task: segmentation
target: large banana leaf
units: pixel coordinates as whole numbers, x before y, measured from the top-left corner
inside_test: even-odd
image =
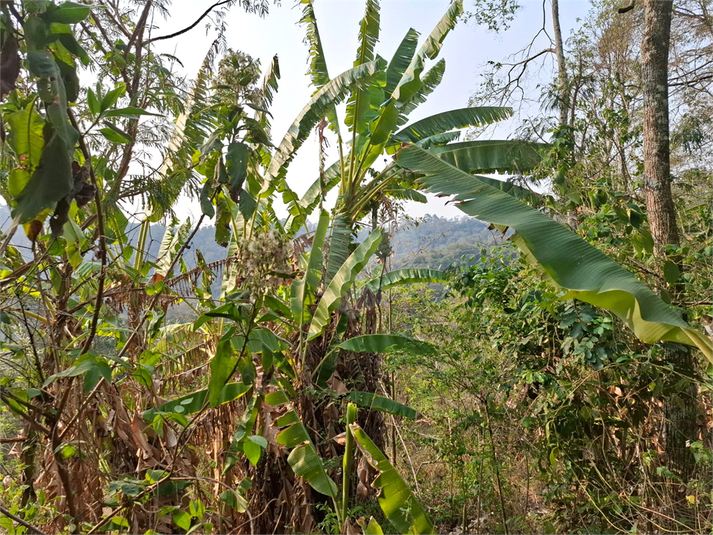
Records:
[[[375,292],[380,288],[383,290],[403,284],[416,283],[438,283],[447,282],[447,274],[442,271],[426,269],[406,268],[405,269],[395,270],[387,273],[382,276],[371,279],[363,287]]]
[[[409,65],[416,51],[418,41],[419,33],[411,27],[405,36],[397,49],[388,65],[386,73],[386,85],[384,89],[386,99],[389,98]]]
[[[446,59],[441,59],[432,66],[423,76],[421,80],[422,84],[403,104],[400,110],[400,115],[396,126],[401,126],[407,122],[409,114],[421,104],[425,102],[430,94],[439,86],[442,81],[446,66]]]
[[[296,411],[292,410],[275,422],[278,427],[288,426],[279,433],[276,439],[278,443],[292,450],[288,457],[288,462],[297,476],[302,477],[317,491],[333,498],[337,498],[338,490],[335,482],[329,477],[324,468],[322,461],[304,425],[301,421]]]
[[[429,343],[400,335],[386,334],[370,334],[353,337],[337,345],[336,348],[354,352],[365,353],[381,353],[393,350],[400,350],[413,355],[431,356],[437,354],[437,348]]]
[[[429,192],[445,195],[455,195],[459,202],[458,207],[467,214],[492,223],[511,227],[517,231],[512,240],[524,253],[540,265],[556,284],[568,290],[565,298],[576,298],[611,311],[623,320],[643,342],[673,341],[696,346],[713,362],[713,343],[701,333],[691,328],[674,309],[665,303],[631,273],[590,244],[544,214],[419,148],[412,145],[396,155],[399,165],[424,175],[418,179]]]
[[[449,7],[439,22],[426,39],[424,43],[413,58],[398,84],[393,93],[393,98],[399,102],[404,103],[409,100],[422,85],[420,75],[423,71],[426,58],[433,59],[437,56],[442,46],[442,42],[448,34],[455,26],[459,17],[463,11],[463,5],[462,0],[455,0]]]
[[[364,132],[370,116],[376,116],[376,111],[372,110],[372,102],[377,110],[383,101],[383,90],[377,85],[353,91],[348,102],[346,111],[345,124],[353,128],[358,133]],[[354,67],[374,60],[374,49],[379,37],[380,21],[379,4],[378,0],[367,0],[364,16],[360,23],[359,36],[359,45],[354,63]]]
[[[273,181],[277,178],[284,179],[289,164],[294,157],[295,153],[307,138],[320,119],[326,115],[328,111],[343,100],[350,91],[361,86],[367,86],[372,77],[383,69],[384,63],[383,59],[378,59],[353,68],[339,75],[327,83],[314,95],[289,128],[273,156],[267,171],[262,193],[267,194],[272,191],[275,185]]]
[[[327,287],[314,313],[309,330],[309,339],[313,339],[320,335],[330,320],[331,313],[337,308],[353,284],[357,276],[362,270],[376,250],[382,238],[381,230],[375,230],[364,240],[346,260],[336,273]]]
[[[323,210],[316,230],[313,239],[307,267],[303,279],[293,282],[291,289],[291,307],[293,317],[297,324],[301,325],[307,321],[308,307],[309,303],[307,297],[310,291],[316,291],[320,281],[322,272],[322,263],[323,257],[322,250],[329,225],[329,214]]]
[[[442,18],[426,39],[424,43],[414,56],[395,87],[388,102],[382,109],[378,117],[371,125],[371,145],[378,146],[386,142],[396,127],[406,121],[406,115],[419,104],[415,102],[409,109],[408,106],[411,100],[416,97],[421,103],[426,98],[417,96],[424,90],[424,83],[421,79],[421,74],[425,67],[425,58],[435,59],[440,49],[442,42],[455,25],[463,10],[462,0],[456,0],[451,4]],[[446,64],[441,60],[440,64],[441,76]]]
[[[541,162],[540,151],[549,146],[541,143],[534,143],[516,140],[486,140],[484,141],[468,141],[435,147],[431,147],[429,151],[450,164],[470,174],[477,173],[508,172],[515,174],[529,171]]]
[[[386,517],[396,529],[398,533],[407,534],[421,534],[434,533],[434,528],[423,508],[408,486],[385,456],[367,435],[358,424],[353,423],[349,427],[363,456],[379,474],[372,483],[373,487],[379,490],[378,501]]]
[[[512,109],[505,107],[469,107],[440,113],[423,119],[405,127],[391,137],[402,142],[416,142],[435,135],[471,126],[479,126],[507,119],[512,115]]]
[[[142,417],[146,422],[151,423],[159,412],[177,412],[184,415],[192,414],[200,411],[204,405],[208,389],[202,389],[195,392],[180,397],[162,404],[154,408],[149,409],[143,412]],[[218,405],[232,401],[241,397],[251,389],[253,385],[246,385],[242,383],[228,383],[223,388],[218,400]]]

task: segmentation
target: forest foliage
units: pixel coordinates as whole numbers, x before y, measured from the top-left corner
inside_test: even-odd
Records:
[[[464,532],[701,533],[711,531],[711,375],[713,356],[710,329],[712,240],[709,77],[713,40],[708,0],[682,0],[674,12],[669,72],[672,119],[670,182],[680,240],[663,244],[649,201],[645,88],[637,55],[646,5],[626,14],[600,3],[563,49],[557,37],[559,72],[545,92],[541,118],[505,140],[478,139],[477,132],[513,116],[513,108],[482,101],[484,93],[509,105],[515,95],[512,74],[499,78],[503,63],[496,63],[471,105],[424,117],[415,114],[443,79],[442,43],[464,15],[463,1],[452,1],[429,34],[409,30],[395,50],[379,55],[380,2],[366,0],[353,65],[340,75],[330,72],[313,1],[299,1],[314,93],[280,139],[272,129],[271,105],[280,88],[279,58],[264,67],[248,53],[226,48],[228,10],[234,6],[269,17],[267,1],[220,2],[207,11],[219,35],[191,81],[176,74],[180,58],[155,52],[154,41],[186,37],[153,34],[152,17],[169,13],[166,1],[85,3],[17,0],[0,3],[2,148],[0,191],[12,214],[0,246],[0,396],[1,528],[8,533],[401,533]],[[316,131],[320,158],[306,194],[293,191],[289,165]],[[405,201],[427,202],[426,193],[449,198],[468,219],[407,218]],[[469,17],[496,30],[517,16],[516,4],[478,2]],[[182,195],[201,207],[198,220],[180,219],[175,208]],[[127,202],[143,206],[138,222],[126,215]],[[327,161],[328,143],[339,155]]]

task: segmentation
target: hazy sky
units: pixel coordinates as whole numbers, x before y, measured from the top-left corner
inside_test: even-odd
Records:
[[[246,52],[267,66],[276,53],[279,57],[281,76],[279,87],[273,106],[273,143],[278,144],[288,127],[309,99],[313,90],[306,75],[308,51],[304,42],[305,28],[298,24],[302,9],[293,6],[292,0],[284,0],[280,6],[272,5],[266,18],[246,13],[236,5],[226,17],[228,46]],[[480,82],[484,66],[488,60],[501,61],[527,44],[542,26],[543,2],[524,0],[509,31],[497,34],[471,23],[460,23],[446,39],[440,57],[446,58],[446,71],[441,85],[411,117],[413,121],[449,109],[464,107]],[[334,76],[350,68],[356,54],[358,25],[365,7],[362,0],[319,0],[314,5],[330,75]],[[382,0],[380,41],[376,50],[383,58],[390,59],[407,30],[412,27],[426,37],[451,3],[447,0]],[[194,76],[216,34],[202,23],[190,32],[170,41],[158,41],[159,51],[171,53],[179,57],[189,78]],[[318,160],[316,141],[312,140],[301,148],[288,173],[288,184],[300,194],[315,180]],[[153,35],[169,33],[185,27],[197,19],[209,3],[192,0],[173,0],[170,19],[153,21],[158,28]],[[587,0],[561,0],[560,12],[565,38],[577,23],[576,19],[584,17],[591,6]],[[461,214],[456,208],[444,206],[444,200],[434,200],[426,205],[411,203],[408,208],[411,215],[416,216],[428,213],[451,216]],[[550,46],[545,35],[541,37],[532,50],[537,51]],[[182,209],[195,215],[199,208],[182,202]],[[512,126],[505,125],[497,134],[505,138]],[[336,148],[333,142],[327,163],[335,160]],[[550,60],[540,76],[549,79]],[[466,11],[473,8],[473,0],[465,0]],[[549,16],[550,5],[548,1],[545,8]]]

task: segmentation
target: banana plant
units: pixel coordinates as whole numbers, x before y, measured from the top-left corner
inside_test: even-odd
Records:
[[[445,69],[445,60],[440,60],[426,71],[426,62],[437,58],[443,41],[456,24],[463,10],[462,0],[455,0],[419,48],[419,33],[410,28],[388,63],[375,52],[379,38],[380,12],[378,0],[367,0],[364,15],[360,23],[356,57],[352,68],[334,78],[330,77],[312,0],[303,0],[302,23],[306,25],[311,59],[309,73],[316,93],[295,120],[277,147],[268,167],[262,195],[267,196],[276,190],[281,192],[290,214],[283,227],[288,234],[295,235],[306,223],[307,219],[327,193],[338,186],[339,195],[332,225],[327,279],[331,278],[348,253],[351,233],[356,223],[386,196],[424,201],[425,197],[416,191],[412,178],[393,163],[382,169],[373,168],[378,158],[393,153],[405,142],[413,142],[467,167],[467,172],[525,171],[538,162],[537,145],[511,141],[475,141],[449,146],[448,142],[457,139],[459,129],[490,124],[510,117],[512,109],[503,107],[476,107],[451,110],[408,124],[408,117],[440,83]],[[290,188],[286,180],[289,164],[314,127],[325,119],[337,137],[338,159],[322,171],[304,195],[298,196]],[[335,106],[346,101],[346,113],[342,124]]]

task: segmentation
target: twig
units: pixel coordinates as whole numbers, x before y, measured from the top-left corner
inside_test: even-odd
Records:
[[[44,532],[28,523],[21,518],[11,513],[11,512],[1,505],[0,506],[0,512],[13,520],[23,526],[30,531],[38,535],[49,535]]]
[[[1,438],[0,439],[0,444],[7,443],[16,443],[23,442],[28,439],[27,438],[26,436],[19,436],[21,437]]]
[[[99,234],[100,257],[101,265],[94,311],[90,331],[82,349],[81,354],[87,353],[91,347],[96,334],[100,312],[103,301],[103,297],[106,273],[106,246],[104,220],[101,202],[101,194],[97,180],[94,171],[89,150],[84,140],[84,136],[80,134],[79,139],[79,145],[85,159],[89,164],[89,170],[92,183],[94,187],[97,221],[97,226]],[[72,110],[68,108],[67,111],[71,122],[75,129],[79,132],[79,127]]]

